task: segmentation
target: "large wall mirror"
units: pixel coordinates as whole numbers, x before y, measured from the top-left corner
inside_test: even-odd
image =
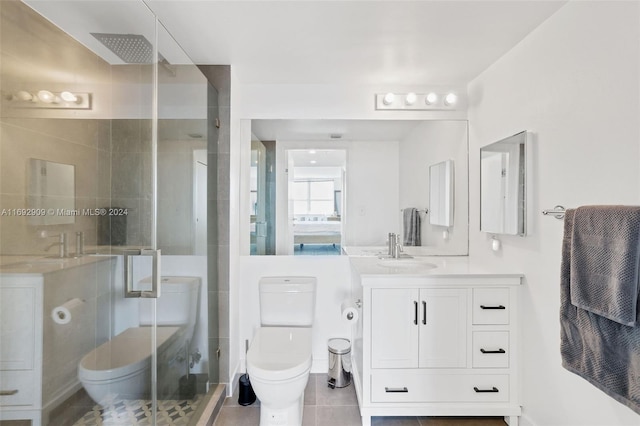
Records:
[[[526,235],[526,192],[527,132],[521,132],[481,148],[480,156],[481,160],[481,212],[480,223],[481,231],[495,234]]]
[[[421,243],[432,250],[429,254],[466,255],[468,251],[468,155],[467,121],[454,120],[281,120],[260,119],[243,121],[243,192],[241,208],[243,212],[242,253],[254,255],[340,255],[344,246],[384,246],[389,232],[402,233],[404,208],[416,208],[421,212]],[[464,166],[449,169],[455,176],[456,188],[450,187],[455,214],[450,217],[448,238],[444,240],[441,226],[432,225],[424,211],[429,209],[430,165],[448,160]]]

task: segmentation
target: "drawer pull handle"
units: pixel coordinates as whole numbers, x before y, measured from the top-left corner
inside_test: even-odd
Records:
[[[19,391],[16,389],[12,389],[14,390],[4,390],[0,391],[0,396],[9,396],[17,394]]]
[[[479,350],[484,354],[503,354],[507,352],[505,350],[501,348],[497,350],[486,350],[482,348]]]
[[[385,387],[385,392],[390,393],[408,393],[408,389],[407,387],[397,388],[393,388]]]
[[[484,310],[502,310],[506,309],[506,307],[502,305],[494,306],[492,306],[480,305],[480,308]]]
[[[478,387],[474,387],[474,391],[477,393],[496,393],[500,391],[495,387],[490,388],[492,389],[479,389]]]
[[[402,388],[389,388],[385,386],[384,391],[390,393],[406,393],[410,391],[408,390],[406,386]]]
[[[425,325],[427,324],[427,306],[426,301],[422,301],[423,309],[423,317],[422,324]]]
[[[414,301],[414,324],[417,325],[418,323],[418,302],[416,301]]]

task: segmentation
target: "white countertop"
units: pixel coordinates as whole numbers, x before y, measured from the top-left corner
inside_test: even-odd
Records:
[[[387,254],[388,250],[387,246],[346,246],[342,248],[344,254],[351,256],[360,256],[369,257]],[[413,256],[438,256],[441,249],[435,247],[423,246],[403,246],[403,253]]]
[[[399,276],[406,277],[451,278],[515,278],[520,279],[524,276],[521,272],[507,268],[489,268],[485,265],[471,260],[468,256],[415,256],[411,258],[391,259],[381,259],[376,256],[361,256],[350,256],[350,264],[360,276],[375,277]]]
[[[103,261],[111,259],[112,255],[84,255],[80,257],[59,258],[55,257],[32,256],[16,255],[4,255],[0,257],[0,274],[43,274]]]

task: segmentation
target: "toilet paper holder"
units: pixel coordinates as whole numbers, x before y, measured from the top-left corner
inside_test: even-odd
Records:
[[[359,310],[362,306],[362,302],[361,299],[357,299],[354,303]],[[349,320],[353,320],[354,316],[355,315],[351,312],[350,311],[347,315],[347,319]]]

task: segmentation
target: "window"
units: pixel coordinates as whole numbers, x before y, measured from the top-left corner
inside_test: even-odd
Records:
[[[334,180],[302,180],[293,182],[291,198],[293,202],[294,215],[310,214],[327,215],[332,215],[335,209],[334,202]]]

